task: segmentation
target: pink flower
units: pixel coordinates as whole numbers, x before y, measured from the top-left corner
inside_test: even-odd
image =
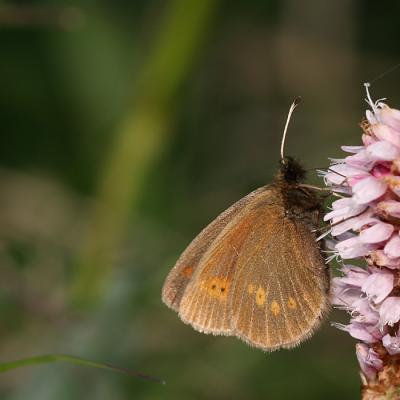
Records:
[[[379,222],[378,219],[372,217],[372,214],[368,211],[361,213],[361,215],[352,217],[346,219],[342,222],[338,221],[332,228],[331,232],[332,236],[338,236],[350,230],[356,231],[366,225]]]
[[[379,140],[383,140],[392,144],[399,148],[400,148],[400,137],[398,133],[387,125],[379,124],[373,125],[372,130],[375,135]]]
[[[344,220],[359,214],[365,210],[368,206],[360,205],[355,203],[352,198],[343,198],[336,201],[332,203],[332,211],[325,215],[324,220],[325,222],[331,219],[335,221],[335,222]]]
[[[375,303],[380,303],[390,294],[393,289],[394,276],[390,271],[377,269],[377,272],[371,274],[365,281],[362,286],[362,291],[366,293],[369,299],[370,299]]]
[[[359,287],[353,286],[345,284],[341,281],[341,278],[333,278],[331,285],[331,303],[341,308],[347,310],[351,310],[353,305],[355,301],[359,299],[362,293]]]
[[[382,360],[379,358],[379,354],[377,353],[371,348],[364,344],[360,343],[356,345],[356,354],[362,371],[364,375],[370,379],[375,379],[377,371],[382,370],[383,364]]]
[[[341,146],[341,149],[346,152],[353,153],[357,153],[364,149],[364,146]]]
[[[353,190],[353,199],[356,204],[366,204],[381,197],[387,190],[387,184],[383,181],[372,176],[365,178],[354,185]]]
[[[337,324],[333,324],[338,328],[349,333],[353,337],[368,343],[375,343],[381,340],[382,336],[380,330],[373,324],[369,324],[356,321],[353,320],[349,325]]]
[[[361,241],[359,236],[355,236],[348,239],[342,241],[336,244],[335,248],[338,253],[342,259],[350,259],[359,257],[367,255],[370,251],[374,249],[374,247],[372,244],[364,243]]]
[[[362,243],[379,243],[384,241],[390,238],[395,228],[391,224],[379,222],[374,225],[370,227],[363,229],[360,233],[359,238]]]
[[[400,111],[395,109],[393,109],[384,104],[382,104],[382,108],[378,111],[381,122],[386,125],[398,132],[400,132]]]
[[[392,326],[400,320],[400,297],[388,297],[381,305],[379,310],[380,318],[380,324],[381,326],[385,325]]]
[[[393,328],[399,333],[400,311],[400,143],[400,111],[391,108],[381,102],[373,103],[367,90],[368,101],[372,109],[366,112],[368,122],[363,124],[362,146],[342,146],[342,149],[351,154],[341,160],[335,160],[327,172],[323,174],[325,182],[341,198],[332,203],[332,210],[325,215],[324,220],[331,223],[331,241],[336,240],[333,257],[338,256],[342,259],[357,259],[364,262],[364,266],[343,265],[341,269],[342,276],[332,279],[331,292],[331,304],[350,313],[350,320],[348,324],[333,324],[338,328],[349,333],[353,337],[362,342],[356,345],[357,356],[362,372],[367,379],[375,379],[378,372],[382,370],[385,362],[384,350],[388,356],[400,353],[400,337],[393,335]],[[383,349],[379,353],[373,349]]]
[[[383,251],[387,256],[391,258],[395,258],[400,257],[400,238],[399,234],[395,233],[386,244]]]
[[[400,338],[396,336],[395,337],[391,336],[387,333],[382,339],[383,346],[384,346],[390,355],[399,354],[400,352]]]
[[[400,157],[400,149],[393,144],[389,142],[385,141],[377,141],[367,147],[366,151],[369,157],[377,161],[377,162],[382,161],[392,161]]]
[[[350,309],[352,318],[352,322],[362,322],[367,324],[371,324],[374,326],[376,326],[379,320],[379,313],[371,307],[371,303],[368,298],[362,297],[352,302]]]
[[[356,286],[361,288],[369,276],[369,273],[363,268],[355,266],[349,265],[345,265],[340,269],[344,275],[342,278],[333,278],[338,281],[343,285],[349,286],[347,285]]]

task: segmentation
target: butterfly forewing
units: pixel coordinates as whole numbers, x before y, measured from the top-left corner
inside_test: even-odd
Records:
[[[173,309],[178,311],[181,300],[187,285],[196,271],[204,254],[229,222],[243,210],[257,195],[266,191],[266,187],[262,187],[252,192],[234,204],[221,214],[200,233],[190,244],[182,254],[168,275],[163,286],[162,297],[164,303]]]
[[[221,334],[232,334],[231,302],[232,292],[238,265],[239,257],[247,250],[243,247],[253,234],[257,214],[250,211],[253,207],[256,200],[249,200],[243,210],[233,217],[229,223],[225,226],[215,240],[204,254],[192,279],[186,288],[180,305],[179,314],[183,321],[189,323],[198,330],[208,333]]]

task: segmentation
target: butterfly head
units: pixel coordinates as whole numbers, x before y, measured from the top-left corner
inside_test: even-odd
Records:
[[[304,181],[306,175],[306,171],[299,162],[295,159],[291,157],[285,156],[280,162],[280,168],[279,179],[285,181],[286,183],[293,184],[298,183]]]

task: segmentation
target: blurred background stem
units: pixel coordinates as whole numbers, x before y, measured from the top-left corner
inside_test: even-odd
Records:
[[[135,92],[132,104],[116,129],[114,142],[99,182],[99,191],[93,211],[90,228],[72,280],[72,300],[79,307],[90,304],[98,299],[106,282],[110,278],[116,255],[128,221],[134,216],[135,208],[143,184],[149,171],[157,160],[168,139],[174,113],[173,107],[177,91],[187,77],[199,48],[208,31],[209,26],[213,18],[218,0],[204,0],[196,2],[189,2],[185,0],[172,0],[166,10],[165,19],[154,41],[154,45],[135,82]]]

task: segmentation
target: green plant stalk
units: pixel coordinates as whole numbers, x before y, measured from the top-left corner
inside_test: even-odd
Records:
[[[137,372],[117,367],[110,365],[89,360],[68,355],[58,354],[52,354],[48,355],[43,355],[26,358],[4,363],[0,363],[0,374],[15,369],[34,365],[45,364],[55,362],[65,362],[78,365],[97,368],[103,369],[128,375],[154,381],[160,383],[165,384],[165,381],[140,372]]]
[[[79,307],[88,305],[97,300],[110,275],[115,257],[125,230],[127,220],[133,217],[136,204],[149,171],[168,142],[168,135],[173,119],[174,103],[177,91],[185,80],[214,15],[218,0],[204,0],[190,3],[186,0],[173,0],[167,12],[164,26],[160,29],[154,49],[138,76],[135,98],[130,112],[124,117],[115,134],[116,138],[103,174],[101,180],[96,203],[94,207],[92,223],[73,279],[72,300]]]

